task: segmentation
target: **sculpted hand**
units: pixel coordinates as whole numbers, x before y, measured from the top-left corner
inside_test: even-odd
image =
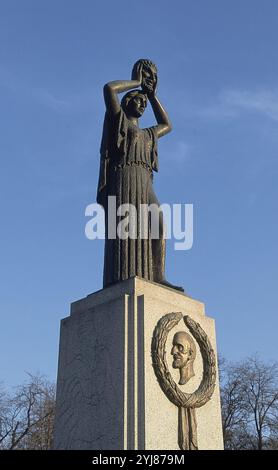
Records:
[[[133,68],[132,73],[132,77],[131,75],[132,80],[135,80],[139,82],[139,85],[142,85],[143,75],[143,64],[141,63],[139,63],[137,67]]]
[[[150,69],[143,69],[142,76],[142,89],[144,93],[146,93],[149,98],[154,97],[156,92],[157,84],[157,74],[155,73]]]

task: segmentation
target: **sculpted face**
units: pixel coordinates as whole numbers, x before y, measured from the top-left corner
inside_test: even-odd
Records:
[[[139,59],[134,65],[132,71],[132,79],[134,80],[138,79],[141,70],[142,74],[142,89],[147,93],[151,93],[155,91],[157,82],[157,68],[155,64],[150,60],[146,59]]]
[[[155,90],[157,82],[157,75],[156,70],[153,69],[155,68],[148,67],[144,67],[142,71],[142,89],[147,92],[152,92]]]
[[[176,333],[173,339],[173,346],[171,351],[171,355],[173,355],[173,365],[172,363],[173,368],[180,368],[185,366],[188,360],[189,356],[189,344],[187,339],[183,332],[178,332],[180,333]]]
[[[194,377],[193,365],[196,355],[196,350],[195,345],[191,337],[185,332],[179,332],[174,335],[173,342],[173,346],[171,350],[171,355],[173,356],[173,360],[172,367],[180,370],[180,379],[179,384],[185,384],[193,375]]]
[[[130,100],[128,104],[128,112],[133,116],[137,118],[141,117],[144,112],[147,105],[147,101],[145,95],[141,94],[137,94],[137,95],[130,99]]]

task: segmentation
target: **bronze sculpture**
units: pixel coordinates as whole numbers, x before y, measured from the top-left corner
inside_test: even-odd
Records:
[[[107,83],[104,87],[104,97],[106,108],[101,146],[101,152],[100,171],[97,196],[97,202],[104,207],[106,231],[103,282],[104,287],[119,281],[136,276],[181,290],[183,289],[169,283],[165,278],[165,244],[163,220],[162,214],[159,210],[159,203],[153,189],[153,172],[158,170],[157,139],[171,131],[171,124],[165,110],[156,96],[157,76],[157,68],[150,60],[140,59],[134,64],[131,80],[115,81]],[[137,219],[133,221],[137,229],[137,237],[120,238],[117,233],[113,239],[108,236],[109,215],[108,210],[108,196],[116,196],[116,211],[124,204],[131,204],[137,208]],[[149,215],[145,215],[145,226],[147,226],[147,237],[138,236],[143,223],[139,206],[153,204],[157,207],[159,224],[159,235],[157,239],[150,237],[151,230]],[[141,130],[138,125],[138,120],[144,112],[149,100],[157,122],[155,126]],[[118,93],[127,92],[119,103]],[[118,214],[116,222],[122,220]]]
[[[204,406],[211,398],[214,392],[216,381],[216,357],[210,341],[207,335],[200,325],[188,315],[183,316],[182,312],[171,312],[160,318],[154,330],[152,341],[152,360],[154,371],[161,389],[167,397],[174,405],[178,407],[178,443],[181,450],[198,450],[197,435],[197,423],[195,409]],[[176,334],[175,343],[181,345],[187,342],[189,347],[192,351],[190,360],[195,361],[196,348],[192,341],[194,337],[199,347],[203,362],[203,373],[201,382],[198,388],[192,393],[185,393],[179,388],[172,377],[168,367],[166,355],[166,343],[169,332],[179,323],[182,318],[193,338],[187,333],[181,331]],[[184,385],[195,372],[191,369],[188,373],[185,381],[179,381],[179,384]],[[186,367],[186,357],[184,356],[177,366]]]
[[[186,384],[195,374],[194,371],[193,366],[196,356],[196,348],[193,340],[188,333],[184,331],[180,331],[175,334],[173,340],[171,354],[173,357],[173,362],[172,367],[180,370],[180,377],[179,384],[182,385]]]

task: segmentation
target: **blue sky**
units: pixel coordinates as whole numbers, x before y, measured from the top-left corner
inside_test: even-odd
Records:
[[[274,0],[237,0],[131,1],[111,2],[81,0],[2,0],[0,4],[0,94],[1,110],[0,131],[1,173],[1,272],[0,295],[1,326],[0,337],[1,379],[9,386],[22,382],[26,372],[42,372],[54,380],[56,376],[60,319],[68,315],[70,303],[102,287],[103,241],[88,241],[84,235],[86,206],[95,201],[101,132],[104,110],[102,87],[108,80],[129,78],[133,63],[140,57],[150,58],[157,64],[159,73],[158,95],[169,112],[174,131],[159,141],[160,172],[155,176],[155,190],[161,202],[194,203],[194,246],[189,252],[174,251],[172,240],[167,245],[167,276],[172,282],[183,285],[191,296],[206,303],[206,313],[216,319],[219,352],[230,360],[238,360],[258,351],[266,360],[277,360],[277,332],[278,228],[277,221],[278,87],[277,83],[278,3]],[[141,125],[152,125],[154,120],[149,108]]]

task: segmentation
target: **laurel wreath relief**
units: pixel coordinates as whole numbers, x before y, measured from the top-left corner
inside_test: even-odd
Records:
[[[179,413],[178,438],[178,443],[181,450],[197,450],[197,426],[195,409],[206,404],[213,394],[215,388],[216,378],[216,362],[215,355],[208,337],[200,325],[187,315],[183,316],[181,312],[173,312],[165,315],[159,320],[154,330],[152,341],[152,360],[154,371],[160,386],[164,393],[171,402],[178,407]],[[203,362],[203,374],[201,382],[196,391],[192,393],[185,393],[181,390],[173,379],[167,364],[165,347],[168,335],[171,329],[179,323],[182,318],[192,335],[195,339],[199,346]]]

